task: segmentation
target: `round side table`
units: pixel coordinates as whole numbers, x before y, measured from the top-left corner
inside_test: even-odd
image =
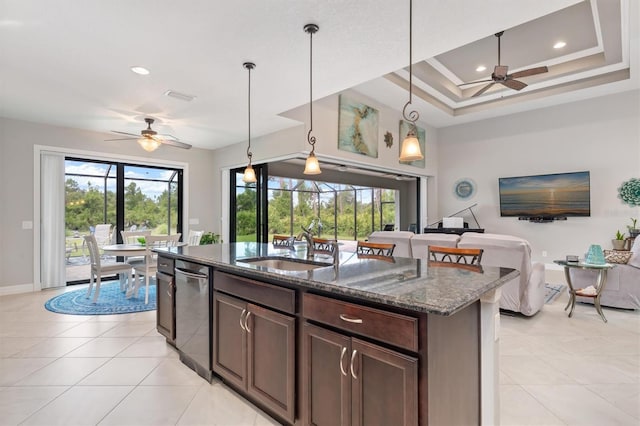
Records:
[[[616,265],[606,263],[601,265],[593,264],[589,264],[581,262],[570,262],[563,260],[554,260],[555,263],[564,267],[565,278],[569,287],[569,301],[564,309],[567,310],[571,306],[568,316],[572,317],[573,311],[575,306],[576,296],[589,297],[593,298],[596,310],[604,322],[607,322],[600,305],[600,297],[606,283],[607,271]],[[593,270],[597,270],[598,273],[595,285],[596,293],[594,294],[582,292],[585,289],[574,289],[571,281],[570,270],[572,268],[586,269]]]

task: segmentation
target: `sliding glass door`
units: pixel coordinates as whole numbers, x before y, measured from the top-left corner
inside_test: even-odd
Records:
[[[66,262],[67,284],[86,282],[89,278],[88,255],[83,236],[89,234],[94,234],[101,245],[121,242],[120,230],[149,230],[155,235],[175,234],[182,231],[182,170],[114,162],[97,161],[68,157],[65,161],[65,206]]]
[[[257,183],[246,183],[242,180],[244,171],[244,168],[230,170],[230,242],[268,242],[268,231],[267,227],[268,223],[266,200],[267,188],[266,183],[267,169],[267,165],[253,165],[257,179]]]

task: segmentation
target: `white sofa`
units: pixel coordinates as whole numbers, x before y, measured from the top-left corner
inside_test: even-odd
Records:
[[[459,236],[454,234],[434,233],[420,234],[404,231],[376,231],[369,236],[369,242],[391,242],[396,244],[395,257],[412,257],[426,260],[428,256],[427,247],[431,245],[450,247],[473,248],[480,248],[484,249],[481,265],[505,267],[516,269],[520,272],[520,276],[506,283],[502,288],[502,294],[499,308],[531,316],[538,312],[544,304],[545,288],[545,266],[541,263],[532,263],[530,244],[525,240],[514,236],[498,234],[468,232]]]
[[[393,256],[398,257],[412,257],[411,252],[410,240],[414,237],[415,233],[408,231],[376,231],[369,235],[368,240],[369,242],[378,243],[395,243],[396,246],[393,252]]]
[[[640,238],[636,238],[633,246],[631,249],[632,255],[627,264],[618,264],[607,272],[607,279],[604,290],[601,292],[600,304],[604,306],[627,309],[640,309]],[[590,285],[594,286],[597,278],[597,271],[571,268],[570,273],[572,285],[575,289],[588,287]],[[576,300],[580,302],[593,303],[593,298],[583,297],[577,297]]]
[[[518,237],[507,235],[483,233],[463,233],[457,246],[463,248],[480,248],[484,250],[482,258],[482,265],[507,267],[516,269],[520,271],[520,276],[506,283],[502,288],[502,294],[499,308],[515,312],[519,312],[527,316],[531,316],[538,312],[544,304],[545,290],[545,269],[544,264],[531,261],[531,248],[528,241]]]
[[[427,260],[428,258],[428,247],[429,245],[445,247],[456,247],[459,240],[460,240],[460,236],[456,234],[432,233],[427,233],[425,234],[416,234],[411,238],[410,242],[412,253],[412,257]]]

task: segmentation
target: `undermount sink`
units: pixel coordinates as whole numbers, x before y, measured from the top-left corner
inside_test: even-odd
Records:
[[[295,259],[280,257],[258,257],[260,258],[241,259],[240,262],[258,266],[262,266],[273,269],[292,271],[306,271],[329,266],[332,266],[332,264],[300,259]]]

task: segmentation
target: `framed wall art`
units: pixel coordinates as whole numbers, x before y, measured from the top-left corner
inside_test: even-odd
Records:
[[[354,100],[344,95],[340,95],[339,100],[338,149],[356,153],[376,158],[378,157],[378,110]]]
[[[399,129],[399,133],[398,154],[400,154],[402,149],[402,142],[410,129],[411,123],[404,120],[400,120]],[[425,141],[426,139],[426,134],[425,129],[416,126],[417,131],[417,135],[420,146],[421,151],[426,159]],[[405,164],[417,167],[425,168],[425,160],[424,158],[420,160],[410,161],[399,161],[400,164]]]

